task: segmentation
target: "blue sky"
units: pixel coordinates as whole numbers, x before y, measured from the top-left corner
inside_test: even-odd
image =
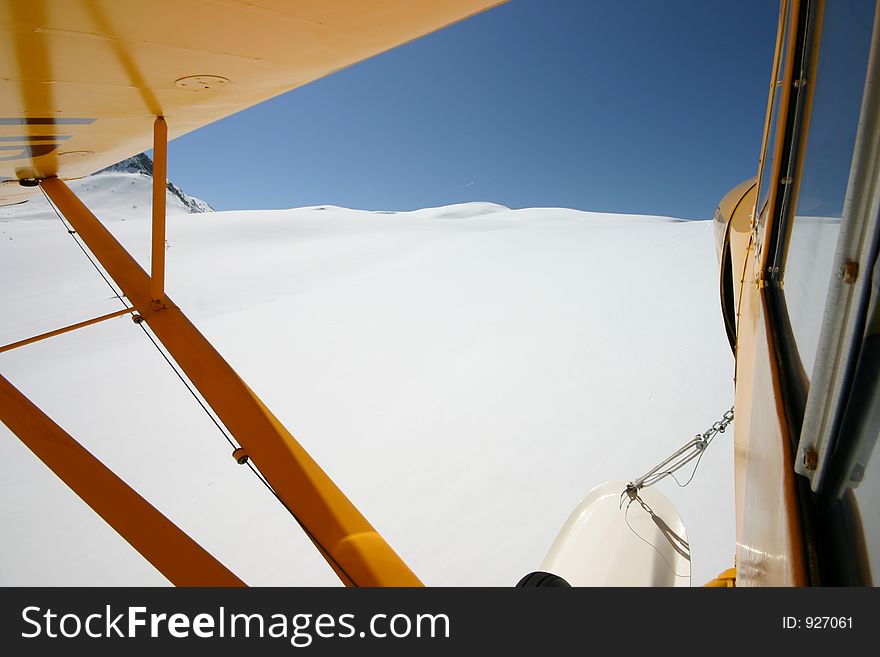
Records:
[[[659,1],[514,0],[506,4],[177,139],[170,145],[169,178],[219,209],[282,208],[326,204],[366,209],[403,210],[470,201],[491,201],[513,207],[558,206],[597,211],[667,215],[695,219],[710,218],[725,191],[756,172],[779,8],[775,1],[679,0]]]

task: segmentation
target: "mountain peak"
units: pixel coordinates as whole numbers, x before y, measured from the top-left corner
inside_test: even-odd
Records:
[[[100,170],[92,175],[99,175],[107,173],[119,173],[138,174],[153,177],[153,163],[150,157],[143,152]],[[166,187],[169,192],[176,197],[193,213],[210,212],[214,210],[212,206],[201,199],[189,195],[172,182],[166,180]]]
[[[94,175],[105,173],[135,173],[152,176],[153,172],[153,162],[145,153],[141,153],[133,156],[109,166],[97,172]]]

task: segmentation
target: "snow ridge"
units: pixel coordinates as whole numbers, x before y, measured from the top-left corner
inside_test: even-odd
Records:
[[[509,209],[485,202],[390,213],[322,206],[286,210],[248,210],[195,214],[168,192],[167,290],[186,313],[427,585],[510,586],[539,565],[570,512],[590,489],[604,481],[634,478],[716,420],[731,404],[733,363],[718,306],[718,273],[712,223],[550,208]],[[0,354],[1,372],[87,448],[250,585],[293,586],[339,585],[335,575],[286,511],[249,472],[230,459],[228,446],[136,324],[123,316]],[[168,583],[0,424],[0,443],[5,465],[0,481],[0,524],[16,528],[0,541],[0,585],[160,585]],[[120,304],[40,195],[22,205],[0,208],[0,345],[118,310]],[[735,545],[731,432],[709,448],[690,486],[658,485],[680,512],[693,553],[692,582],[700,585],[731,565]],[[151,264],[151,162],[142,156],[69,185],[147,271]]]

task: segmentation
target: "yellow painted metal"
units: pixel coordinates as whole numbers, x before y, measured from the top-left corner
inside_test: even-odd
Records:
[[[771,150],[775,135],[771,134],[771,119],[778,87],[779,72],[783,64],[782,58],[786,25],[789,9],[789,0],[780,0],[780,10],[771,76],[771,80],[760,153],[757,180],[759,193],[764,171],[767,161],[767,155]],[[756,192],[755,206],[752,210],[752,218],[757,217],[759,210],[757,204],[759,197]]]
[[[285,505],[294,514],[345,584],[361,586],[420,586],[421,582],[318,465],[172,301],[166,296],[163,307],[156,308],[152,302],[149,276],[59,178],[48,178],[40,184],[98,260],[119,286],[181,368],[266,478]]]
[[[782,15],[787,17],[789,28],[785,29],[785,20],[781,20],[777,43],[777,54],[782,40],[786,40],[784,57],[774,63],[774,83],[781,70],[781,82],[778,89],[779,99],[778,105],[774,108],[774,93],[770,97],[765,128],[766,145],[762,155],[756,198],[756,205],[753,215],[755,219],[755,233],[754,257],[758,260],[759,266],[754,273],[759,278],[764,276],[764,265],[767,259],[768,249],[764,248],[765,239],[769,239],[772,231],[764,230],[769,216],[776,204],[782,167],[787,165],[782,160],[782,154],[785,142],[786,119],[792,95],[795,60],[794,54],[797,36],[797,17],[801,7],[800,0],[783,1]],[[761,189],[767,154],[772,149],[769,178],[770,190]],[[771,119],[775,116],[775,134],[770,134]],[[766,200],[762,207],[757,207],[766,190]]]
[[[714,221],[714,228],[716,247],[716,253],[720,262],[723,256],[723,249],[729,239],[729,228],[731,220],[742,204],[748,205],[747,198],[757,183],[755,177],[744,181],[732,189],[721,199],[716,210]]]
[[[704,585],[705,587],[726,588],[732,588],[736,587],[736,568],[731,568],[724,571],[712,580]]]
[[[96,324],[100,322],[134,312],[132,308],[127,308],[110,313],[51,331],[6,345],[0,347],[0,353],[8,351],[31,344],[75,330],[92,325]]]
[[[776,349],[769,323],[763,289],[758,281],[748,281],[743,291],[742,313],[739,325],[737,357],[736,414],[734,464],[736,476],[737,562],[739,586],[802,586],[807,584],[805,555],[791,450],[780,388],[780,376],[775,355]]]
[[[795,25],[801,4],[798,0],[782,3],[773,80],[783,70],[783,82],[779,88],[777,129],[771,134],[773,94],[769,98],[763,153],[773,152],[772,164],[762,159],[761,167],[772,166],[768,179],[771,184],[766,205],[759,209],[761,189],[753,189],[754,199],[751,204],[741,203],[731,218],[730,244],[737,300],[737,328],[734,457],[735,479],[737,555],[737,586],[799,586],[807,583],[804,547],[785,412],[782,403],[776,346],[767,311],[763,275],[768,250],[761,248],[770,238],[773,228],[768,217],[775,200],[786,126],[784,121],[791,98],[795,29],[785,30],[786,20]],[[788,39],[785,59],[780,56],[782,41]]]
[[[164,116],[170,126],[172,139],[499,4],[501,0],[445,0],[438,2],[403,0],[163,0],[130,3],[117,0],[11,0],[0,4],[0,85],[0,205],[22,200],[30,191],[17,185],[17,179],[57,176],[67,179],[83,176],[149,148],[153,117]],[[256,145],[267,151],[277,147],[273,142]],[[265,163],[254,162],[255,176]]]
[[[734,209],[730,220],[728,236],[728,243],[731,253],[731,259],[734,288],[734,302],[737,310],[736,321],[739,326],[741,311],[742,290],[746,283],[748,264],[746,260],[751,252],[750,247],[753,237],[753,212],[758,189],[755,183]]]
[[[240,587],[246,585],[241,580],[85,449],[7,380],[0,375],[0,420],[44,463],[84,501],[171,582],[178,586],[217,586]]]
[[[157,304],[161,304],[164,298],[165,270],[166,201],[167,161],[167,124],[163,117],[157,117],[154,122],[153,133],[153,167],[152,190],[152,238],[151,261],[151,292],[152,298]]]
[[[824,14],[825,0],[816,0],[815,5],[810,11],[815,12],[816,18],[812,37],[813,41],[810,45],[810,61],[806,64],[807,78],[804,85],[806,98],[799,110],[802,116],[801,121],[804,126],[809,126],[812,114],[813,99],[816,88],[816,79]],[[790,237],[794,222],[785,217],[779,217],[785,237],[776,241],[783,249],[778,255],[783,261],[787,258]],[[798,148],[794,155],[793,171],[802,173],[808,140],[808,134],[802,134],[798,140]],[[789,200],[786,204],[786,210],[792,217],[796,207],[802,179],[802,175],[795,175],[791,183]]]
[[[722,313],[728,338],[735,354],[736,350],[736,330],[738,303],[742,282],[742,268],[733,260],[731,242],[745,240],[747,244],[751,234],[751,224],[748,213],[754,205],[754,198],[756,187],[756,179],[752,178],[745,181],[727,193],[719,203],[714,219],[716,246],[720,267],[719,289]]]

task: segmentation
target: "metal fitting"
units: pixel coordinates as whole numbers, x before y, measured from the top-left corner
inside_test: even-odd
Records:
[[[808,470],[816,470],[818,463],[818,454],[811,448],[806,448],[803,454],[803,463],[804,467]]]

